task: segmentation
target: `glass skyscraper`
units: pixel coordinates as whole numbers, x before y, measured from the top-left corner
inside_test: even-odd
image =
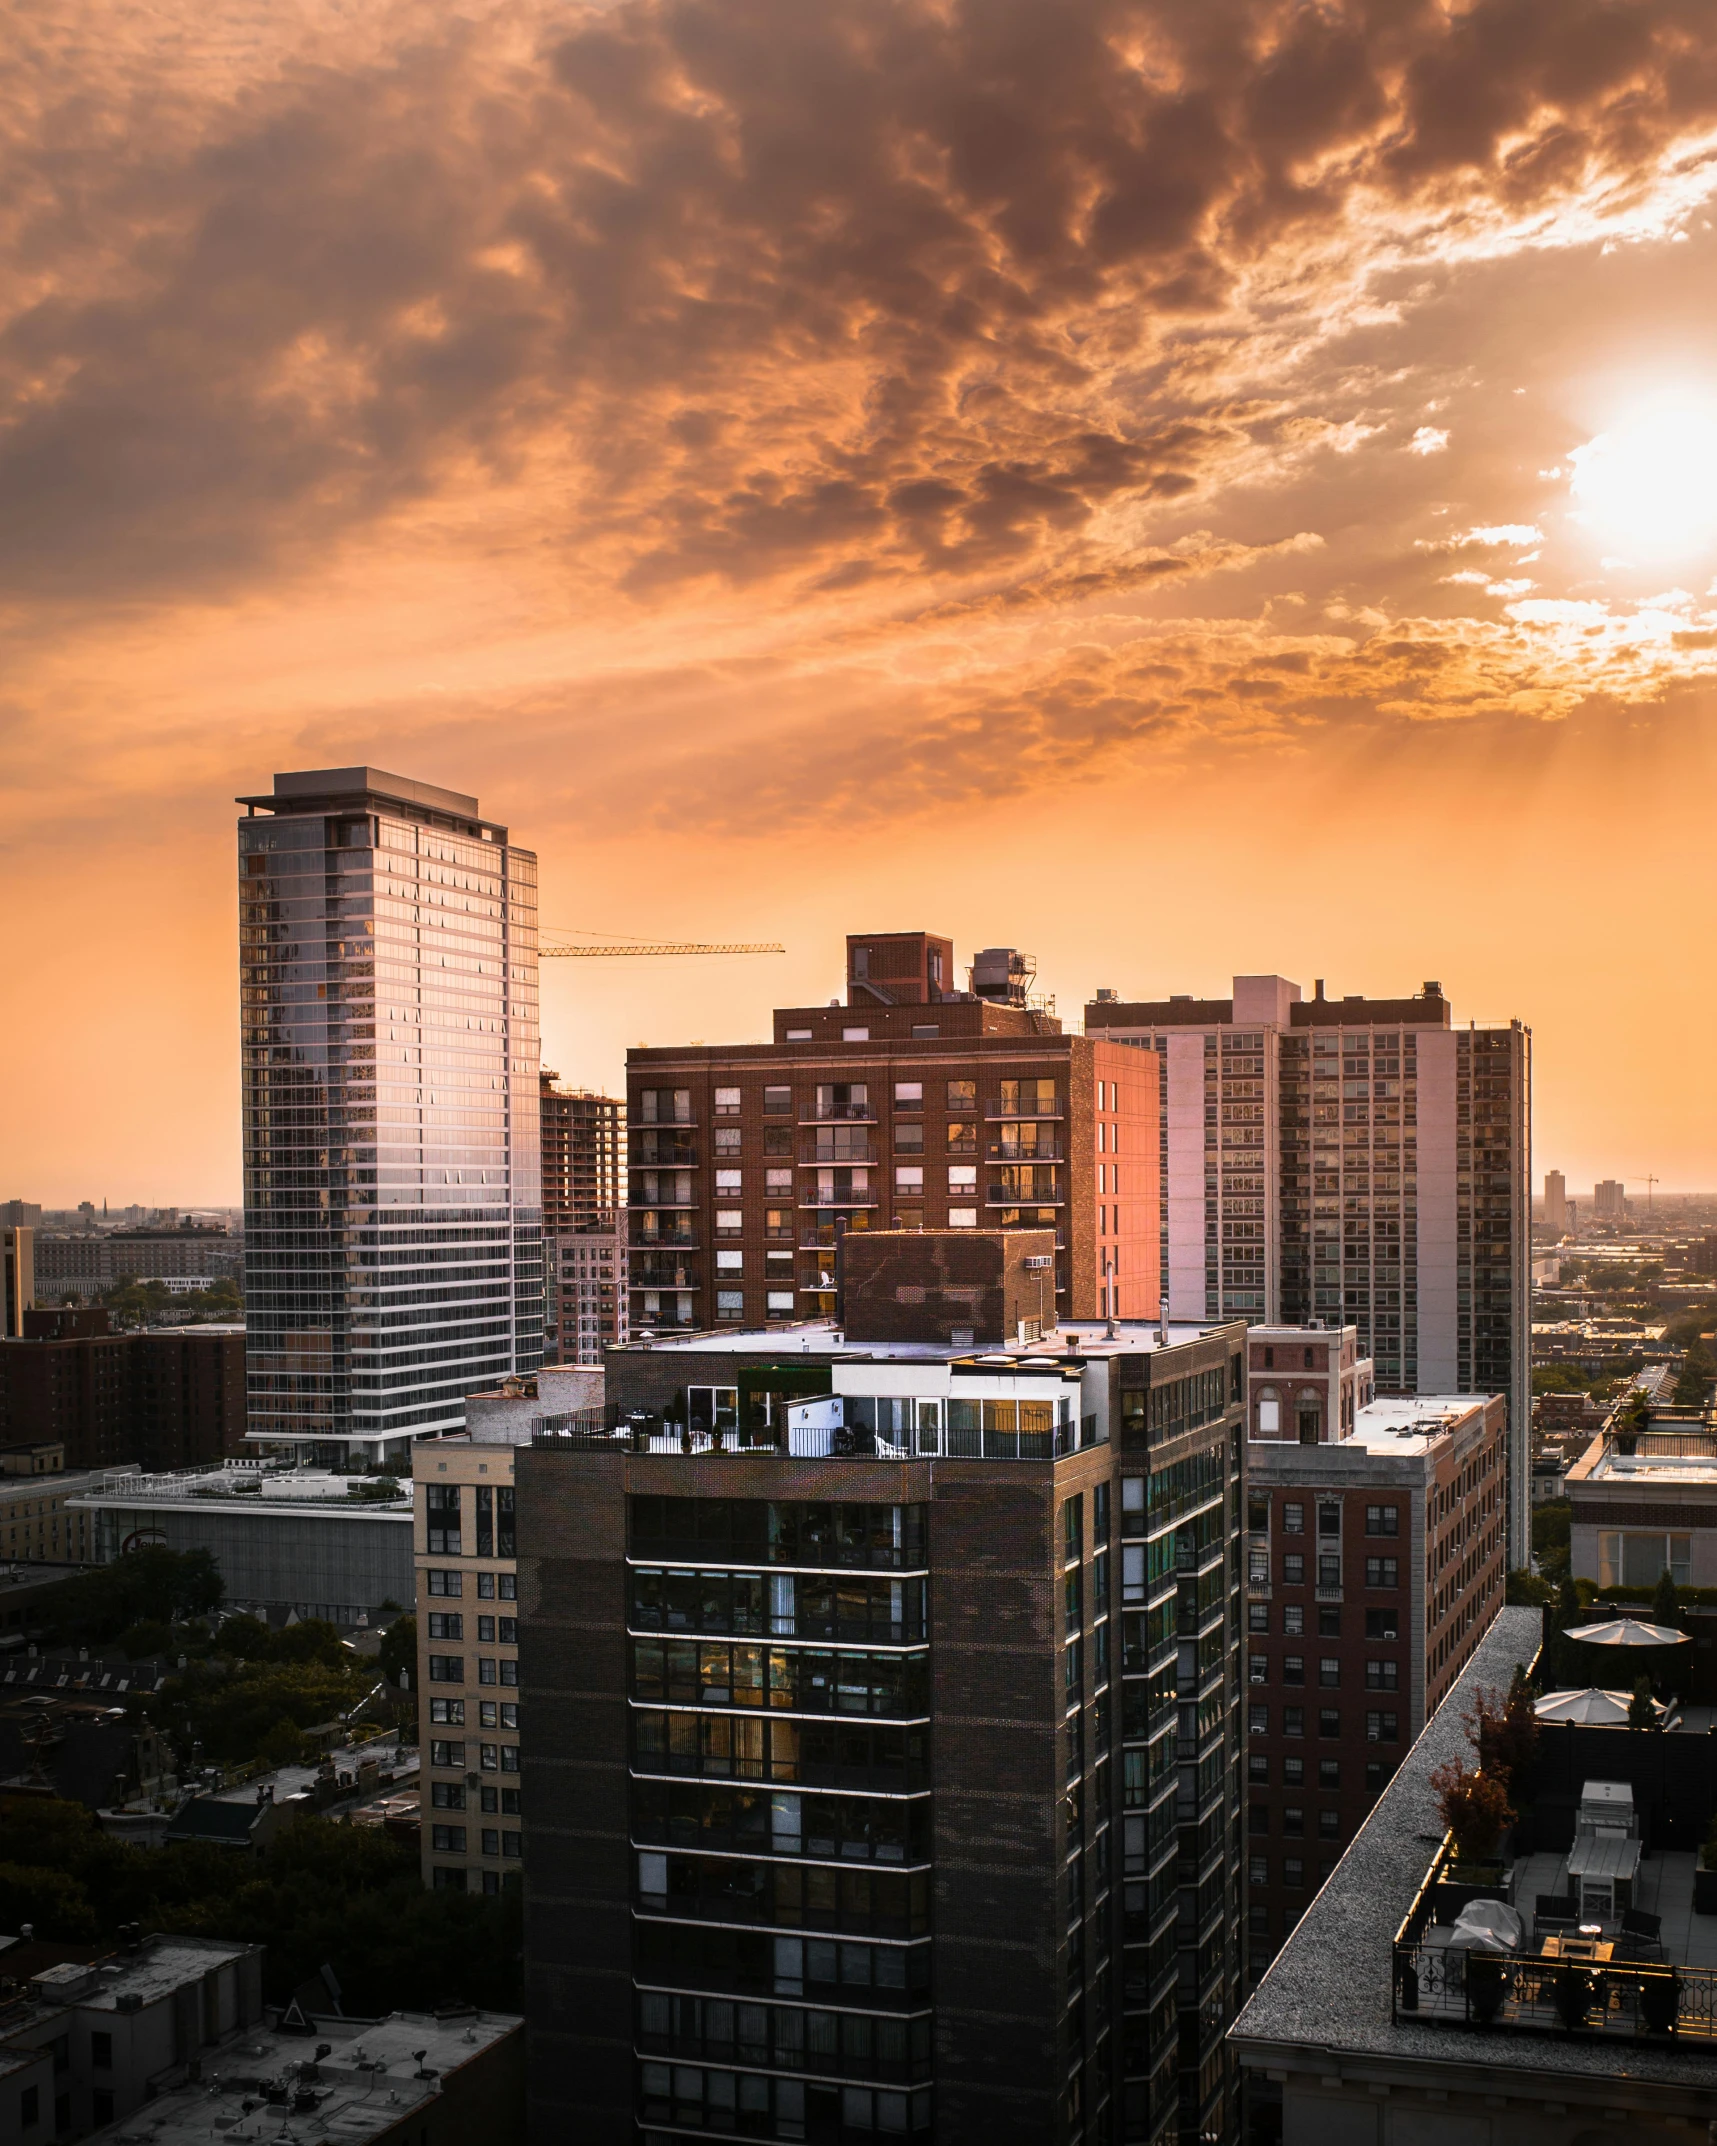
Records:
[[[480,814],[476,798],[365,767],[277,774],[272,795],[245,799],[239,838],[249,1436],[326,1464],[399,1466],[414,1438],[462,1424],[464,1396],[540,1364],[543,1328],[536,859]]]

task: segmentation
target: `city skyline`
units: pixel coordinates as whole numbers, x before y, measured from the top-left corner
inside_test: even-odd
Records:
[[[60,1041],[0,1066],[0,1102],[43,1197],[236,1198],[239,1134],[224,801],[264,769],[369,763],[475,791],[539,848],[546,923],[645,936],[786,940],[784,962],[568,965],[547,987],[545,1047],[567,1080],[614,1089],[627,1044],[745,1040],[775,1006],[826,995],[845,917],[1024,945],[1062,1001],[1215,992],[1238,970],[1383,996],[1437,975],[1474,1019],[1530,1021],[1539,1054],[1535,1152],[1574,1179],[1717,1186],[1717,1134],[1640,1009],[1670,1006],[1690,1066],[1717,1050],[1717,1006],[1688,985],[1684,926],[1708,900],[1706,803],[1717,752],[1717,261],[1709,26],[1684,0],[1480,0],[1460,10],[1292,9],[1282,0],[1081,0],[1055,11],[1007,0],[541,5],[166,0],[151,9],[6,8],[18,61],[0,188],[20,209],[0,230],[0,574],[8,667],[0,723],[0,900],[14,917],[0,1024]],[[1025,898],[1017,853],[1026,830],[1059,862]]]

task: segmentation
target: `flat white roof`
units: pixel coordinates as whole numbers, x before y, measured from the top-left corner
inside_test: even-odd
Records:
[[[377,1478],[298,1468],[266,1472],[252,1464],[158,1474],[136,1474],[86,1491],[76,1502],[87,1506],[110,1504],[177,1508],[210,1505],[224,1512],[314,1513],[331,1517],[410,1518],[411,1494],[408,1477],[393,1478],[402,1484],[397,1497],[363,1500],[352,1493]]]
[[[996,1362],[1053,1359],[1071,1353],[1086,1357],[1150,1354],[1163,1346],[1157,1321],[1115,1321],[1112,1335],[1107,1321],[1096,1319],[1062,1322],[1036,1340],[1026,1343],[957,1344],[901,1341],[850,1341],[830,1321],[766,1329],[720,1329],[632,1342],[613,1352],[712,1354],[769,1353],[786,1359],[798,1354],[833,1357],[838,1361],[887,1361],[939,1363],[976,1357]],[[1242,1322],[1214,1320],[1200,1323],[1170,1322],[1167,1347],[1183,1346]]]
[[[1357,1410],[1354,1431],[1340,1445],[1380,1453],[1400,1454],[1427,1453],[1433,1445],[1484,1409],[1490,1395],[1462,1394],[1401,1396],[1377,1399]]]

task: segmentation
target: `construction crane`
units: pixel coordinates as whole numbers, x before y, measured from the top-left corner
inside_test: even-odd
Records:
[[[779,942],[731,943],[664,942],[628,941],[580,945],[564,943],[542,944],[538,950],[540,958],[609,958],[625,956],[650,956],[783,954],[787,949]]]
[[[1656,1184],[1662,1180],[1654,1174],[1646,1173],[1645,1178],[1648,1188],[1648,1211],[1654,1211],[1654,1194]]]

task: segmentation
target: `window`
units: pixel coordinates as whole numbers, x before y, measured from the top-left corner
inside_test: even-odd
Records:
[[[1268,1493],[1253,1491],[1248,1494],[1248,1532],[1255,1534],[1267,1534],[1269,1529],[1269,1517],[1270,1503]]]
[[[1248,1603],[1248,1631],[1254,1633],[1267,1633],[1269,1629],[1269,1608],[1267,1603]]]
[[[428,1619],[428,1638],[440,1640],[463,1640],[463,1616],[456,1613],[440,1613],[430,1612]]]
[[[1250,1653],[1248,1657],[1248,1677],[1250,1683],[1262,1685],[1268,1682],[1268,1657],[1258,1653]]]
[[[1341,1584],[1341,1567],[1339,1554],[1320,1554],[1318,1562],[1318,1578],[1317,1583],[1320,1588],[1339,1588]]]
[[[1111,1484],[1106,1480],[1101,1480],[1093,1488],[1093,1544],[1100,1548],[1110,1541],[1110,1512]]]
[[[741,1105],[741,1090],[736,1087],[718,1087],[714,1089],[713,1104],[713,1112],[715,1116],[735,1116],[739,1114]]]
[[[736,1168],[719,1168],[714,1172],[716,1196],[718,1200],[725,1197],[738,1198],[742,1191],[742,1171]]]
[[[431,1484],[427,1486],[426,1503],[428,1535],[426,1548],[431,1555],[462,1555],[460,1521],[460,1489],[457,1484]]]
[[[38,2085],[30,2085],[22,2090],[19,2103],[20,2127],[25,2130],[34,2127],[40,2120],[40,2090]]]
[[[897,1153],[908,1154],[922,1154],[924,1150],[924,1127],[919,1121],[897,1123],[894,1129],[894,1143]]]
[[[772,1169],[765,1172],[765,1183],[766,1197],[789,1197],[793,1189],[793,1174],[791,1169]],[[791,1214],[782,1214],[779,1234],[791,1234]]]
[[[1295,1838],[1303,1837],[1305,1829],[1303,1806],[1286,1806],[1282,1813],[1282,1829],[1284,1836]]]
[[[977,1106],[976,1098],[977,1094],[976,1082],[972,1080],[949,1080],[946,1085],[946,1102],[949,1115],[975,1115]]]
[[[1319,1785],[1322,1789],[1335,1790],[1340,1788],[1340,1761],[1335,1759],[1324,1759],[1319,1761],[1318,1769]]]
[[[437,1824],[432,1826],[432,1851],[437,1852],[465,1853],[468,1830],[463,1826]]]
[[[1321,1501],[1318,1508],[1318,1532],[1320,1537],[1339,1537],[1341,1529],[1341,1507],[1338,1501]]]
[[[1366,1667],[1366,1689],[1394,1691],[1398,1688],[1399,1666],[1394,1659],[1367,1660]]]
[[[463,1785],[437,1781],[431,1786],[431,1808],[436,1809],[447,1809],[463,1811],[466,1806],[466,1792]]]
[[[1318,1608],[1318,1632],[1320,1637],[1335,1638],[1340,1637],[1341,1625],[1341,1610],[1339,1606],[1324,1605]]]
[[[90,2038],[90,2058],[93,2067],[100,2069],[112,2069],[113,2041],[111,2032],[92,2031]]]
[[[718,1290],[716,1294],[716,1316],[718,1321],[735,1322],[742,1320],[744,1315],[744,1291]]]
[[[1283,1886],[1292,1889],[1298,1889],[1304,1885],[1304,1871],[1303,1862],[1300,1858],[1291,1857],[1283,1859]]]
[[[951,1197],[962,1192],[970,1194],[975,1192],[977,1175],[975,1165],[949,1165],[948,1170],[948,1188]]]
[[[1340,1813],[1334,1809],[1322,1809],[1318,1815],[1318,1830],[1321,1838],[1330,1839],[1338,1838],[1340,1830]]]
[[[949,1228],[976,1228],[978,1220],[976,1207],[949,1207],[947,1219]]]
[[[1399,1531],[1399,1510],[1397,1506],[1367,1505],[1365,1528],[1368,1536],[1396,1536]]]
[[[1331,1709],[1321,1709],[1319,1713],[1319,1736],[1324,1739],[1338,1738],[1341,1732],[1341,1719],[1339,1710]]]
[[[496,1666],[495,1659],[488,1657],[480,1657],[478,1663],[478,1681],[480,1685],[493,1686],[497,1681]]]
[[[1399,1636],[1399,1612],[1394,1606],[1379,1610],[1368,1609],[1365,1613],[1365,1637],[1369,1640],[1396,1640]]]
[[[1255,1736],[1262,1736],[1268,1734],[1268,1705],[1254,1703],[1249,1707],[1248,1718],[1248,1734]]]
[[[463,1768],[465,1764],[465,1744],[461,1741],[431,1740],[431,1764],[436,1767]]]
[[[894,1173],[895,1188],[897,1192],[921,1195],[924,1184],[924,1171],[922,1165],[896,1165]]]
[[[1304,1779],[1304,1761],[1296,1756],[1283,1759],[1283,1784],[1290,1787],[1300,1785]]]
[[[1398,1560],[1394,1558],[1372,1558],[1366,1560],[1366,1587],[1395,1588],[1398,1584]]]
[[[1248,1883],[1253,1886],[1262,1887],[1268,1884],[1268,1858],[1262,1855],[1251,1855],[1248,1860]]]
[[[1285,1706],[1282,1711],[1282,1734],[1287,1737],[1302,1738],[1304,1734],[1304,1708],[1299,1706]]]
[[[1331,1657],[1321,1657],[1319,1664],[1319,1685],[1326,1688],[1339,1687],[1341,1679],[1340,1672],[1341,1666],[1339,1658]]]
[[[868,1085],[864,1083],[833,1083],[819,1085],[816,1090],[816,1116],[820,1119],[867,1118],[870,1114],[868,1102]],[[867,1031],[856,1041],[868,1038]]]
[[[1295,1553],[1285,1553],[1282,1560],[1282,1579],[1284,1585],[1300,1585],[1304,1583],[1305,1573],[1305,1560],[1303,1554]]]
[[[493,1498],[493,1486],[483,1485],[476,1488],[476,1555],[481,1558],[492,1557],[494,1553]]]
[[[456,1570],[429,1569],[427,1573],[427,1592],[432,1597],[443,1597],[458,1598],[461,1594],[462,1575]]]
[[[1394,1742],[1399,1740],[1399,1717],[1395,1711],[1368,1711],[1366,1717],[1366,1733],[1368,1742],[1388,1741]]]
[[[795,1306],[794,1294],[791,1289],[767,1291],[766,1300],[767,1315],[772,1318],[792,1317]]]
[[[744,1258],[743,1251],[736,1249],[721,1249],[716,1252],[715,1261],[717,1272],[725,1274],[738,1274],[743,1272]]]
[[[1282,1509],[1283,1531],[1287,1533],[1304,1533],[1304,1505],[1297,1501],[1284,1502]]]
[[[1269,1783],[1269,1762],[1267,1756],[1257,1753],[1248,1753],[1248,1778],[1251,1783],[1265,1785]]]
[[[1304,1657],[1297,1655],[1288,1655],[1283,1658],[1282,1670],[1284,1683],[1291,1685],[1303,1685],[1305,1680]]]
[[[763,1111],[766,1116],[790,1116],[792,1111],[792,1092],[790,1087],[785,1085],[767,1085],[763,1091]]]
[[[893,1094],[895,1112],[920,1112],[923,1108],[923,1084],[918,1081],[897,1081],[894,1085]]]
[[[1301,1636],[1304,1631],[1304,1608],[1299,1605],[1285,1605],[1282,1614],[1282,1631],[1285,1636]]]
[[[1081,1558],[1083,1551],[1083,1496],[1076,1494],[1063,1501],[1062,1509],[1064,1562]]]
[[[715,1216],[715,1228],[717,1236],[737,1236],[743,1233],[743,1209],[717,1209]],[[718,1254],[718,1266],[721,1261]]]
[[[465,1704],[463,1699],[431,1699],[431,1725],[463,1726],[465,1721]]]
[[[1666,1569],[1677,1586],[1690,1584],[1690,1535],[1632,1531],[1599,1533],[1599,1585],[1653,1587]]]
[[[463,1656],[432,1654],[428,1655],[428,1674],[430,1682],[464,1683]]]

